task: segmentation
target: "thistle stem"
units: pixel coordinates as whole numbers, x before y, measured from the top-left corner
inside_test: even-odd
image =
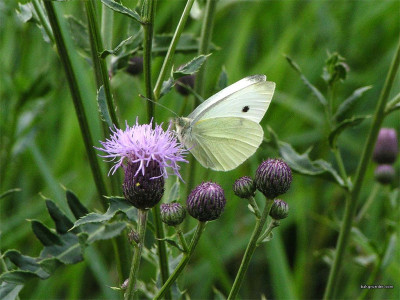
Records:
[[[101,82],[104,88],[105,95],[108,109],[112,123],[119,128],[120,128],[115,109],[113,101],[106,63],[105,60],[99,57],[100,52],[104,50],[102,39],[100,35],[100,31],[97,24],[95,11],[94,7],[93,0],[89,0],[84,2],[90,31],[93,51],[92,59],[94,60],[94,66],[97,78],[101,78]],[[99,79],[97,84],[99,86]]]
[[[160,95],[162,84],[168,71],[170,70],[173,63],[174,54],[179,41],[179,39],[182,33],[189,15],[190,15],[190,11],[193,4],[195,0],[188,0],[185,7],[178,24],[170,44],[166,55],[161,69],[154,89],[154,100],[157,101]]]
[[[206,224],[206,222],[199,222],[195,233],[191,241],[188,251],[185,253],[183,257],[174,271],[159,291],[157,295],[154,298],[154,300],[161,299],[166,291],[169,290],[170,286],[173,284],[184,269],[187,264],[192,256],[195,248],[205,228]]]
[[[143,69],[144,79],[145,85],[146,97],[153,100],[154,96],[152,91],[151,76],[151,56],[152,50],[153,28],[155,8],[155,0],[148,0],[144,2],[142,21],[143,19],[143,27],[144,36],[143,45]],[[155,109],[153,101],[147,101],[147,109],[148,121],[149,123],[154,116]]]
[[[177,225],[176,227],[175,225],[175,229],[178,237],[180,241],[182,247],[184,251],[184,252],[188,252],[188,246],[182,230],[180,226],[181,225]]]
[[[253,209],[255,214],[258,220],[259,219],[261,218],[261,213],[255,200],[253,196],[250,196],[248,199],[249,203]]]
[[[211,41],[214,20],[216,9],[216,5],[218,0],[207,0],[205,9],[205,13],[202,26],[200,41],[199,50],[199,55],[204,54],[204,55],[208,54]],[[200,69],[196,75],[195,92],[200,95],[204,97],[204,85],[205,77],[206,61]],[[195,97],[195,102],[196,106],[199,104],[199,100]]]
[[[140,264],[141,256],[144,244],[148,212],[147,210],[138,209],[138,220],[139,220],[138,224],[139,244],[135,247],[133,256],[131,266],[128,285],[125,295],[124,300],[133,300],[134,298],[135,289],[137,278],[139,268]]]
[[[238,293],[241,285],[243,281],[244,277],[249,265],[251,258],[257,246],[258,240],[261,234],[271,208],[274,201],[270,199],[266,199],[266,203],[263,211],[261,215],[261,218],[257,219],[256,224],[242,260],[239,270],[236,276],[235,280],[228,297],[228,300],[237,298]]]
[[[258,240],[257,242],[257,246],[259,246],[263,241],[272,231],[272,230],[280,225],[280,220],[272,219],[268,226],[266,230],[261,236]]]
[[[61,61],[68,81],[71,94],[83,139],[86,151],[97,190],[100,197],[104,209],[107,206],[106,201],[102,196],[107,195],[106,186],[103,179],[102,174],[93,146],[92,138],[83,104],[82,96],[79,87],[76,75],[67,47],[60,25],[56,11],[54,7],[53,1],[44,1],[44,5],[48,15],[49,20],[54,36],[55,43],[57,47],[59,55]]]
[[[349,195],[346,199],[344,218],[337,243],[336,251],[333,264],[329,276],[323,299],[333,299],[339,276],[340,269],[348,242],[353,220],[357,206],[357,202],[368,165],[371,160],[373,149],[382,123],[385,115],[384,112],[387,100],[389,96],[400,62],[400,43],[399,43],[382,90],[377,104],[372,123],[367,137],[356,173],[354,183]]]

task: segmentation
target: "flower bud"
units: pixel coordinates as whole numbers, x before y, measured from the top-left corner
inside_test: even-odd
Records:
[[[186,87],[190,87],[192,89],[194,88],[195,82],[195,75],[186,75],[184,76],[179,78],[176,83],[175,86],[176,91],[181,94],[181,95],[186,96],[190,94],[190,90]]]
[[[269,215],[274,219],[278,220],[286,218],[288,216],[289,208],[288,204],[282,200],[280,199],[275,199],[273,204],[272,205]]]
[[[194,218],[202,222],[214,220],[219,218],[223,211],[225,206],[226,202],[223,189],[218,184],[211,182],[204,182],[191,191],[188,197],[187,202],[187,209],[189,214]]]
[[[182,223],[186,216],[186,211],[184,207],[180,204],[176,202],[172,202],[174,203],[161,204],[160,207],[161,218],[162,222],[163,222],[169,226],[176,226]]]
[[[130,58],[128,62],[128,65],[126,69],[126,72],[133,76],[141,74],[143,70],[143,58],[139,56],[135,56],[131,58]]]
[[[233,190],[235,194],[236,195],[241,198],[245,198],[246,199],[250,197],[254,197],[256,190],[256,186],[254,182],[250,177],[246,176],[245,176],[236,180],[233,186]]]
[[[159,163],[153,160],[144,166],[144,171],[138,171],[140,167],[140,162],[134,162],[136,163],[129,162],[125,167],[125,177],[123,185],[123,192],[126,199],[128,201],[134,206],[139,209],[148,209],[154,207],[162,198],[164,191],[164,178],[162,175]]]
[[[136,231],[132,230],[128,233],[128,239],[130,243],[131,243],[135,242],[134,243],[138,244],[140,243],[140,239],[139,235]]]
[[[255,182],[258,190],[262,192],[267,199],[273,199],[278,196],[284,194],[289,188],[292,181],[292,175],[290,167],[283,161],[278,159],[268,159],[261,163],[256,172],[255,178]]]
[[[373,155],[373,159],[376,163],[381,164],[393,164],[397,158],[398,150],[398,142],[396,130],[391,128],[381,128],[380,132],[379,132]]]
[[[389,184],[392,182],[395,176],[395,171],[392,165],[386,164],[382,164],[384,165],[378,165],[374,173],[376,181],[384,185]]]

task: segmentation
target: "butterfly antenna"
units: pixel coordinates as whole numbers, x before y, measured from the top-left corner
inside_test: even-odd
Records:
[[[153,100],[148,98],[141,94],[139,94],[139,98],[140,96],[141,98],[151,102],[162,107],[167,110],[173,114],[177,117],[179,117],[178,114],[177,114],[173,111],[167,107]]]

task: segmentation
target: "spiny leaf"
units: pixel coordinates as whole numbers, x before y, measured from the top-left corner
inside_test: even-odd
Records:
[[[0,195],[0,199],[4,198],[16,192],[20,192],[22,190],[19,188],[14,188],[16,189],[11,189],[6,191]]]
[[[343,121],[334,128],[329,135],[328,139],[331,148],[336,148],[336,143],[337,139],[341,132],[347,128],[352,127],[359,125],[362,121],[370,117],[368,116],[361,116],[359,117],[354,117],[350,119],[347,119]]]
[[[57,233],[61,233],[62,234],[67,233],[69,229],[73,227],[73,222],[70,220],[68,218],[57,206],[54,202],[49,199],[46,199],[46,204],[48,211],[56,226],[56,229]]]
[[[49,272],[43,269],[39,263],[37,258],[35,258],[28,256],[22,255],[19,251],[15,250],[8,250],[8,251],[4,253],[4,257],[7,258],[14,264],[19,268],[24,271],[28,271],[34,273],[38,277],[42,279],[46,279],[50,276]]]
[[[74,227],[75,228],[84,224],[93,223],[100,223],[111,220],[117,212],[122,212],[131,220],[135,221],[137,216],[135,208],[130,204],[122,197],[109,197],[108,199],[110,203],[108,210],[104,214],[94,213],[90,213],[75,222]]]
[[[272,143],[275,148],[279,150],[280,154],[287,164],[295,171],[301,174],[305,175],[322,177],[322,178],[336,182],[342,187],[346,187],[345,183],[331,164],[321,159],[313,161],[310,159],[307,152],[300,154],[295,151],[291,145],[285,142],[279,141],[276,135],[272,129],[268,126],[268,130],[270,134]]]
[[[169,79],[163,82],[162,87],[160,94],[160,95],[159,99],[160,98],[166,94],[171,90],[174,85],[174,80],[172,76]]]
[[[312,93],[319,101],[324,107],[327,106],[327,101],[326,99],[320,91],[313,85],[311,83],[305,76],[302,72],[300,68],[289,56],[285,56],[285,57],[291,66],[300,76],[300,77],[304,83],[310,90]]]
[[[143,23],[139,14],[132,10],[126,7],[121,4],[111,0],[101,0],[101,1],[103,4],[111,9],[116,12],[119,13],[126,15],[136,21],[140,23]]]
[[[352,95],[342,102],[338,108],[333,118],[338,122],[340,122],[346,118],[353,109],[358,102],[358,101],[364,93],[365,92],[372,88],[372,86],[367,86],[356,89],[352,94]]]
[[[167,243],[176,248],[180,251],[182,252],[186,252],[172,239],[168,238],[164,238],[162,239],[157,239],[159,240],[167,242]]]
[[[17,298],[19,293],[23,287],[23,285],[19,284],[12,283],[3,281],[0,286],[0,299],[7,300],[13,300]]]
[[[116,55],[121,51],[122,47],[129,43],[132,40],[133,36],[131,36],[124,40],[120,43],[113,49],[107,49],[101,52],[100,55],[101,58],[104,59],[109,55]]]
[[[74,16],[68,15],[66,18],[68,24],[68,28],[70,32],[70,35],[80,54],[86,59],[91,57],[90,42],[89,34],[88,33],[88,29],[86,25],[76,18]]]
[[[104,89],[104,88],[103,84],[99,89],[97,93],[97,101],[100,115],[102,120],[107,123],[108,126],[111,127],[113,126],[108,108],[107,102]]]
[[[228,86],[228,76],[224,66],[222,69],[217,82],[216,89],[218,91],[219,91],[223,89]]]
[[[173,77],[175,80],[186,75],[191,75],[195,73],[199,70],[202,65],[211,54],[207,54],[209,55],[201,55],[196,57],[187,63],[182,66],[177,70],[173,72]]]
[[[68,190],[66,190],[66,196],[68,205],[74,216],[78,219],[88,214],[89,212],[87,208],[80,202],[78,198],[72,191]]]
[[[98,240],[103,240],[110,239],[117,236],[121,234],[122,231],[126,228],[127,224],[126,222],[112,222],[114,223],[107,224],[103,224],[99,226],[98,225],[96,230],[90,233],[89,237],[87,242],[90,244]]]
[[[52,232],[49,228],[39,221],[33,220],[31,222],[32,229],[34,233],[39,240],[44,246],[61,245],[62,245],[62,243],[59,237],[59,236]]]

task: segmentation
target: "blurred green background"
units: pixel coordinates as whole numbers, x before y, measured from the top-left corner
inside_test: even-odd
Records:
[[[218,3],[212,41],[218,47],[207,61],[205,98],[213,94],[222,68],[227,71],[229,84],[251,74],[265,74],[277,87],[272,103],[261,124],[273,128],[281,140],[289,142],[301,153],[311,148],[310,157],[314,159],[322,158],[335,164],[326,141],[327,132],[322,108],[284,58],[285,53],[294,59],[311,82],[326,93],[321,74],[328,52],[338,52],[345,57],[350,68],[347,80],[337,90],[337,104],[359,87],[373,85],[372,89],[365,93],[357,108],[357,116],[373,112],[399,38],[400,26],[400,1],[223,1]],[[23,24],[17,17],[18,2],[0,1],[1,188],[0,194],[14,188],[22,189],[1,200],[1,252],[14,247],[27,255],[38,257],[41,247],[32,233],[28,219],[38,219],[53,227],[41,194],[53,200],[67,212],[63,186],[74,191],[83,203],[92,209],[101,209],[91,174],[64,72],[54,48],[43,40],[40,30],[33,24]],[[241,290],[242,299],[259,299],[261,294],[278,299],[308,299],[322,297],[329,270],[324,254],[335,245],[337,237],[336,221],[341,219],[344,206],[344,191],[330,182],[295,174],[291,190],[282,197],[290,205],[290,214],[275,231],[274,239],[256,250]],[[194,184],[210,179],[222,185],[226,192],[227,206],[221,218],[209,224],[181,281],[193,299],[214,299],[214,287],[227,296],[254,225],[254,218],[247,208],[247,203],[234,195],[231,188],[235,178],[246,175],[253,176],[258,164],[264,159],[279,155],[276,151],[263,144],[254,156],[238,168],[227,173],[214,172],[198,166]],[[61,268],[47,281],[32,280],[22,291],[21,298],[42,299],[116,298],[116,293],[107,287],[117,285],[116,273],[112,250],[108,242],[99,242],[95,248],[87,250],[84,262]],[[118,72],[111,82],[120,122],[132,124],[138,115],[140,123],[146,120],[146,102],[137,95],[144,92],[142,76],[133,77],[124,72]],[[351,299],[360,295],[360,284],[365,284],[372,266],[368,264],[361,265],[356,258],[367,256],[353,239],[345,259],[346,263],[340,280],[339,296]],[[87,93],[84,100],[96,147],[103,138],[97,110],[95,82],[91,66],[79,55],[81,82]],[[338,141],[348,173],[354,174],[370,123],[369,119],[357,127],[345,131]],[[383,221],[388,206],[387,189],[381,189],[360,228],[367,239],[375,240],[378,245],[385,240]],[[155,33],[173,33],[186,1],[158,0],[155,22]],[[371,294],[372,299],[399,299],[400,258],[396,253],[376,284],[394,284],[394,290],[378,290]],[[135,28],[127,17],[115,14],[113,47],[132,34]],[[86,23],[83,5],[80,1],[55,3],[66,14],[71,14]],[[185,100],[193,103],[173,90],[159,101],[178,113]],[[374,184],[372,163],[363,186],[360,203],[368,197]],[[190,18],[184,31],[199,36],[202,21]],[[399,129],[399,113],[394,113],[384,120],[384,126]],[[157,107],[156,122],[168,122],[173,116],[167,110]],[[142,263],[141,279],[153,280],[154,272],[150,265]],[[196,53],[176,54],[175,67],[192,59]],[[163,60],[163,56],[153,58],[153,85]],[[400,92],[400,82],[397,77],[391,96]],[[105,177],[111,164],[101,163]],[[137,1],[123,1],[125,5],[134,8]],[[186,228],[190,229],[195,222],[187,221]],[[190,104],[184,114],[191,111]],[[188,168],[183,166],[184,176]]]

